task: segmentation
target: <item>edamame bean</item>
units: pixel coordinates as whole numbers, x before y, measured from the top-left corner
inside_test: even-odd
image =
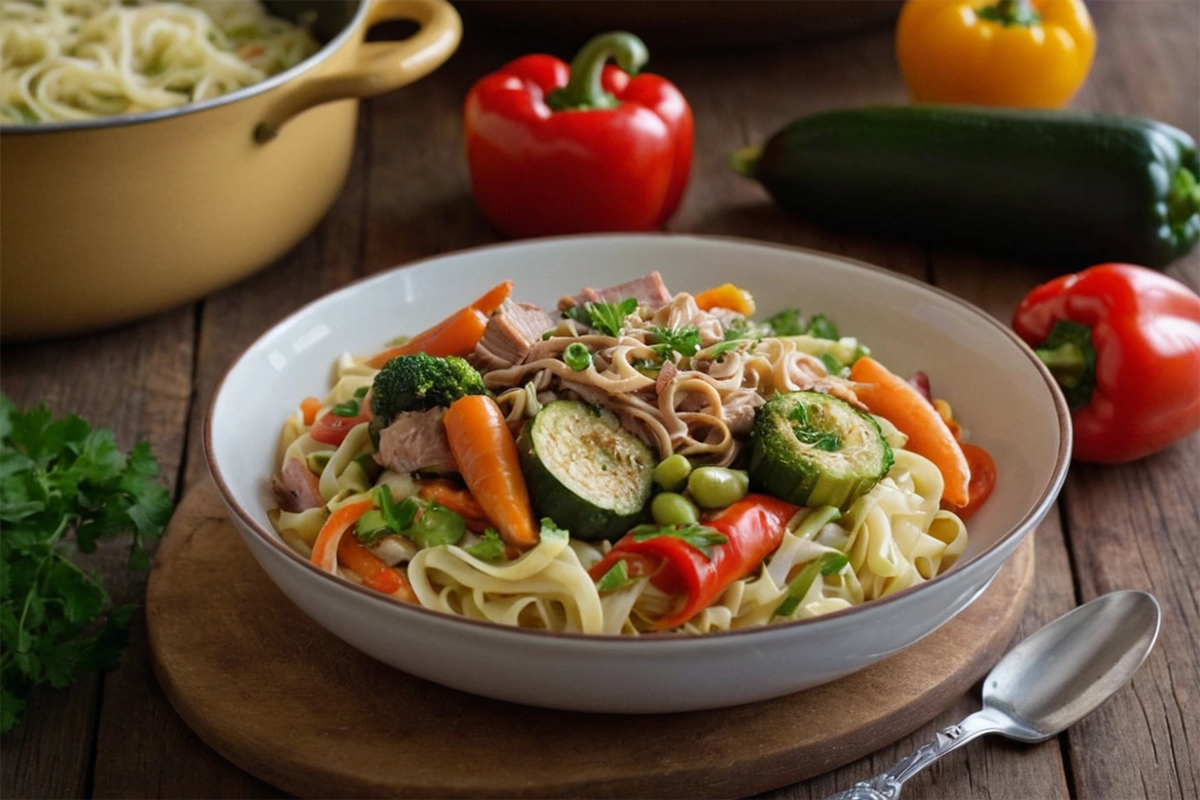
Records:
[[[699,510],[691,501],[681,494],[673,492],[664,492],[655,496],[651,504],[652,517],[658,525],[679,525],[694,524],[699,522]]]
[[[692,469],[690,461],[684,456],[680,454],[674,454],[658,464],[653,471],[653,479],[660,487],[669,492],[677,492],[685,486]]]
[[[465,522],[461,516],[447,508],[435,506],[426,509],[413,528],[412,537],[423,547],[431,547],[443,544],[456,544],[462,539],[465,532]]]
[[[747,495],[749,487],[748,473],[746,471],[711,466],[694,469],[687,480],[688,492],[697,505],[705,509],[714,509],[723,508],[742,499]]]

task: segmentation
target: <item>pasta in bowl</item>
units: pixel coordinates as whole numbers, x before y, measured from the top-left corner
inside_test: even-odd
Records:
[[[960,301],[889,273],[802,251],[699,237],[568,237],[469,251],[378,276],[320,300],[267,334],[230,370],[212,406],[206,440],[209,462],[233,518],[265,570],[301,608],[349,643],[401,669],[457,688],[520,702],[579,710],[641,712],[717,707],[776,696],[837,678],[913,643],[967,606],[1050,505],[1065,472],[1070,433],[1062,403],[1034,358],[1002,327]],[[985,503],[977,462],[962,452],[978,446],[995,458],[995,492]],[[919,370],[948,402],[935,405],[903,377]],[[1009,388],[986,394],[968,388],[999,374]],[[749,314],[752,297],[773,313],[800,304],[810,313]],[[1028,435],[1012,436],[1012,411],[1021,410]],[[380,348],[397,334],[397,319],[416,337]],[[608,275],[613,291],[579,290]],[[483,655],[496,666],[483,675],[471,668]],[[248,412],[237,396],[263,398]],[[830,319],[856,337],[837,335]]]

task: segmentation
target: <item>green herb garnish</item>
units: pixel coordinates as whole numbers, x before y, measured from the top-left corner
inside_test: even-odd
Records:
[[[637,299],[631,297],[616,303],[599,302],[597,303],[589,302],[574,306],[564,312],[567,317],[593,328],[603,334],[614,338],[619,336],[626,317],[636,311],[638,304]]]
[[[76,414],[55,420],[44,405],[23,413],[3,393],[0,398],[0,601],[0,731],[10,731],[20,720],[28,691],[41,683],[64,689],[78,677],[94,670],[112,670],[118,665],[135,605],[114,606],[99,575],[83,571],[70,558],[72,551],[95,552],[97,542],[130,536],[129,568],[144,570],[151,564],[145,545],[162,533],[174,507],[167,490],[155,480],[160,468],[144,440],[125,455],[118,449],[112,429],[92,427]]]
[[[729,541],[725,535],[709,527],[693,523],[688,524],[660,526],[652,524],[639,525],[630,532],[635,542],[641,542],[664,536],[672,537],[681,539],[698,550],[707,558],[712,559],[711,547],[715,545],[724,544]]]
[[[809,407],[801,402],[792,411],[787,418],[797,424],[793,426],[794,434],[799,442],[810,445],[816,449],[828,452],[836,452],[840,449],[842,444],[840,436],[836,431],[821,430],[815,427],[809,415]]]
[[[651,332],[656,341],[651,347],[662,361],[675,360],[674,353],[686,358],[693,356],[700,350],[700,344],[699,331],[697,327],[688,327],[673,329],[662,327],[652,327]]]
[[[495,529],[489,528],[484,532],[482,540],[464,548],[468,554],[480,560],[488,562],[496,562],[505,560],[506,554],[505,545]]]
[[[832,376],[845,378],[849,377],[850,369],[835,357],[829,353],[824,353],[819,357],[828,374]]]
[[[765,321],[773,336],[787,336],[802,335],[806,328],[801,318],[799,309],[785,309],[770,317]]]

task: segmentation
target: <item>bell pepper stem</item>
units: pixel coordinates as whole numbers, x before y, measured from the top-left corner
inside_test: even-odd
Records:
[[[754,178],[756,166],[762,155],[761,148],[751,146],[741,148],[732,153],[729,159],[729,165],[736,172],[748,178]]]
[[[1031,0],[999,0],[994,5],[986,6],[977,11],[977,17],[998,23],[1004,26],[1016,25],[1029,27],[1040,23],[1041,18],[1037,11],[1032,7]]]
[[[1090,404],[1096,385],[1095,369],[1097,354],[1089,327],[1072,320],[1056,320],[1046,341],[1034,351],[1037,356],[1047,367],[1062,390],[1072,410],[1078,410]]]
[[[616,61],[618,67],[634,76],[648,61],[648,50],[640,38],[629,32],[616,31],[599,35],[587,42],[571,62],[569,82],[563,87],[552,92],[546,99],[549,106],[556,111],[613,108],[619,105],[617,99],[603,88],[602,82],[603,68],[610,58]]]
[[[1042,348],[1035,350],[1036,355],[1047,366],[1059,385],[1065,388],[1073,388],[1079,385],[1086,375],[1086,364],[1082,348],[1077,344],[1068,342],[1053,348]]]

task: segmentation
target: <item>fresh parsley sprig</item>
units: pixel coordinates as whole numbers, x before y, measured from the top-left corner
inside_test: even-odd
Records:
[[[712,528],[693,523],[679,525],[665,525],[645,524],[637,526],[630,532],[634,542],[642,542],[650,539],[666,536],[678,538],[700,551],[705,557],[711,560],[712,556],[711,548],[715,545],[726,544],[729,538]]]
[[[167,490],[156,481],[160,469],[146,441],[140,442],[126,455],[119,450],[112,430],[92,427],[76,414],[55,420],[44,406],[21,412],[7,396],[0,394],[0,599],[0,731],[8,731],[20,721],[29,690],[40,683],[63,689],[84,673],[117,667],[135,606],[113,604],[99,575],[84,571],[71,560],[72,551],[94,552],[98,541],[130,536],[129,567],[144,570],[151,564],[146,545],[162,533],[174,507]]]
[[[571,307],[564,312],[567,317],[595,329],[605,336],[619,337],[624,324],[625,318],[637,310],[638,302],[636,298],[629,297],[617,303],[599,302],[588,302]]]

